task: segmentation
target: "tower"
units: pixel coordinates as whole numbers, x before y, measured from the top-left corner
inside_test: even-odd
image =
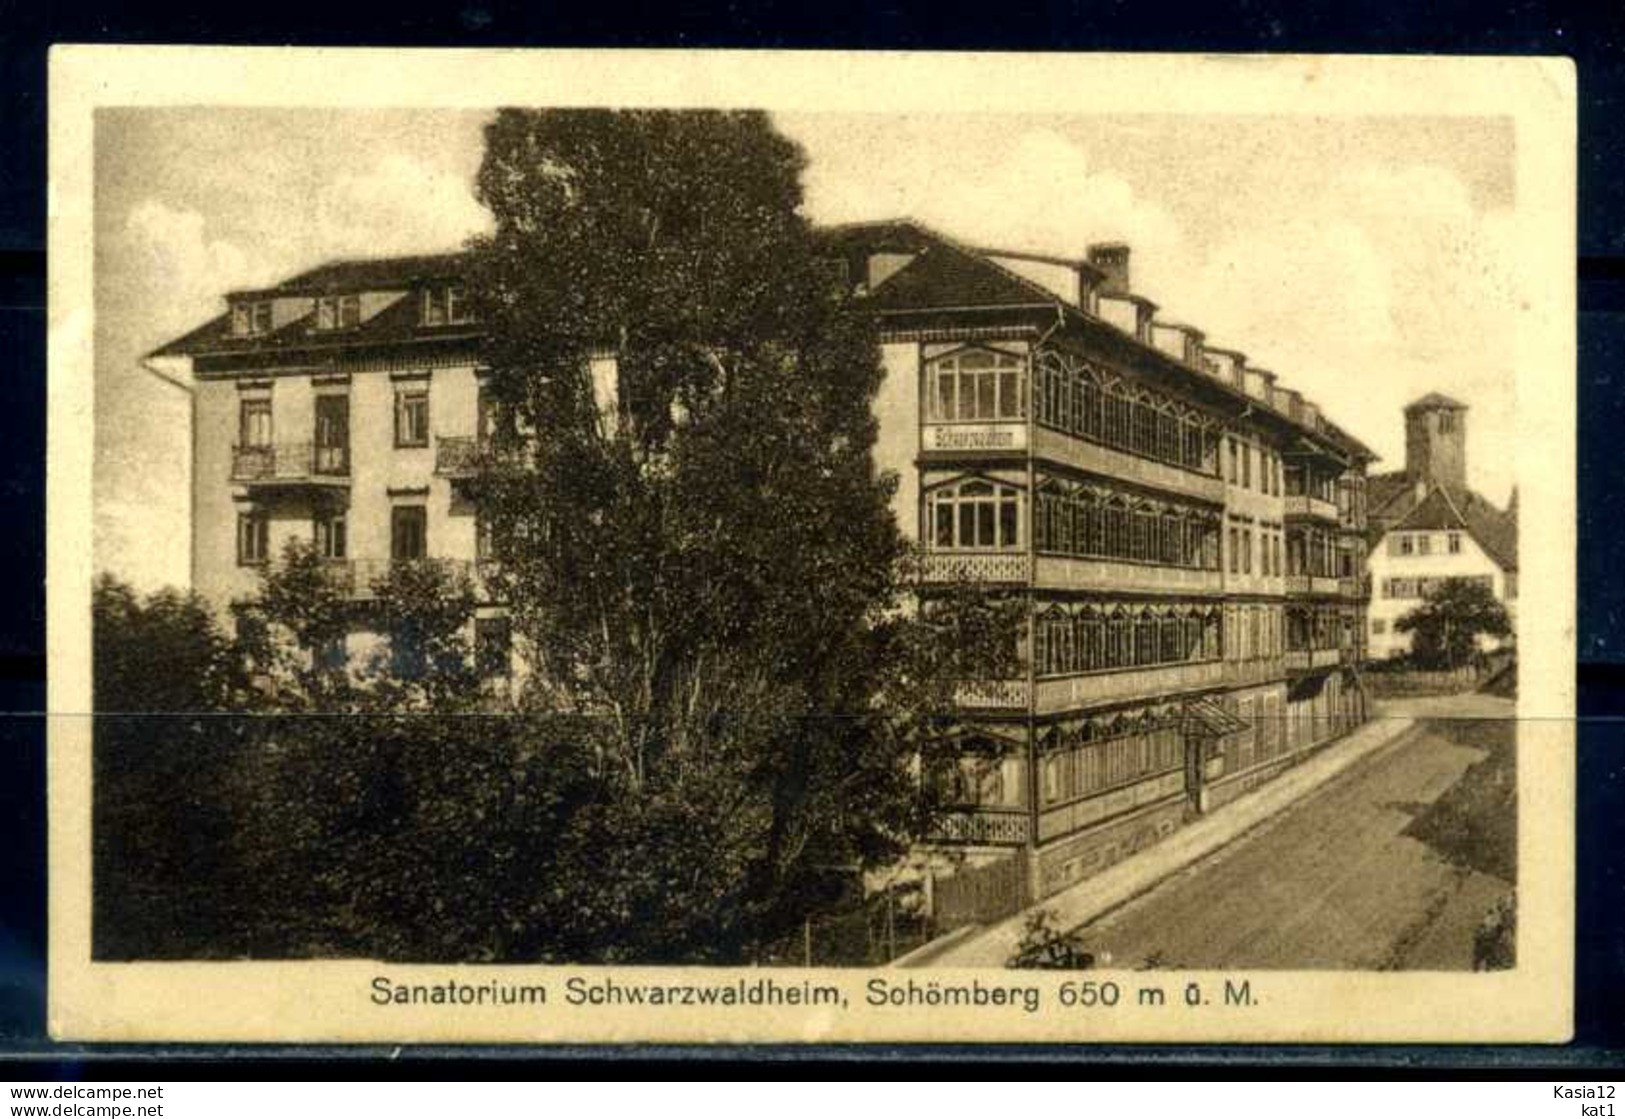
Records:
[[[1412,483],[1424,483],[1430,488],[1441,485],[1456,489],[1465,488],[1466,463],[1465,446],[1465,404],[1437,393],[1430,393],[1405,407],[1406,446],[1406,475]]]

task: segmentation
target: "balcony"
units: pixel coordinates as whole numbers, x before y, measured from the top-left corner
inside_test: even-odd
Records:
[[[921,557],[920,578],[922,582],[936,584],[1027,584],[1029,575],[1029,557],[1025,552],[1004,551],[1000,552],[929,552]]]
[[[1283,657],[1271,657],[1251,660],[1223,662],[1223,683],[1228,687],[1236,687],[1252,685],[1283,679],[1287,673],[1287,665]]]
[[[1113,670],[1038,680],[1036,685],[1035,714],[1059,713],[1109,703],[1162,698],[1187,692],[1220,686],[1223,681],[1223,665],[1219,660]]]
[[[1307,495],[1287,495],[1285,499],[1284,516],[1291,518],[1309,518],[1336,524],[1339,520],[1336,503]]]
[[[1040,555],[1035,558],[1034,585],[1049,589],[1106,589],[1114,591],[1159,594],[1220,594],[1223,589],[1223,576],[1221,571],[1111,560]]]
[[[435,458],[434,471],[438,475],[454,479],[469,479],[495,467],[516,468],[523,462],[523,449],[505,446],[499,450],[496,444],[483,436],[465,436],[437,436],[435,440]]]
[[[1341,663],[1342,651],[1336,648],[1308,650],[1289,650],[1285,655],[1285,667],[1289,673],[1301,673],[1321,670],[1335,667]]]
[[[1340,593],[1339,581],[1336,577],[1312,575],[1294,574],[1285,577],[1285,593],[1289,595],[1300,595],[1333,597]]]
[[[977,681],[962,683],[956,687],[954,701],[959,708],[989,710],[1025,710],[1028,705],[1029,690],[1027,680],[1007,680]]]
[[[969,809],[947,812],[934,822],[931,829],[932,838],[941,841],[975,844],[1025,844],[1030,832],[1030,818],[1024,810]]]
[[[1225,501],[1225,484],[1219,477],[1195,472],[1113,449],[1036,425],[1032,431],[1035,457],[1072,466],[1107,477],[1128,480],[1168,493],[1181,494],[1218,505]]]
[[[233,447],[231,479],[256,488],[313,486],[318,487],[347,487],[350,483],[350,463],[348,447],[320,445],[310,442]]]
[[[1339,597],[1354,600],[1364,600],[1369,598],[1370,590],[1369,578],[1362,576],[1341,577],[1337,580]]]
[[[437,572],[443,577],[450,579],[462,577],[478,580],[477,564],[467,560],[434,558],[415,560],[361,559],[326,561],[328,576],[334,589],[344,598],[358,602],[375,601],[379,595],[379,588],[388,582],[398,567],[416,567]]]

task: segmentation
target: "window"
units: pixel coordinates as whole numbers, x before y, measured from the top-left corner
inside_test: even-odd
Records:
[[[1229,465],[1227,478],[1230,483],[1234,484],[1238,482],[1239,476],[1239,450],[1235,439],[1231,437],[1226,440],[1228,445]]]
[[[1448,553],[1452,555],[1460,554],[1461,550],[1461,534],[1457,532],[1448,533],[1447,544]]]
[[[506,678],[511,672],[511,624],[507,617],[477,618],[475,624],[475,660],[478,673],[482,679]]]
[[[1023,360],[1013,355],[987,350],[974,349],[958,351],[933,360],[928,366],[928,381],[932,419],[942,421],[1021,419],[1026,415],[1023,400]]]
[[[1386,620],[1381,618],[1374,618],[1371,623],[1371,627],[1373,635],[1383,635],[1386,631]]]
[[[239,335],[250,334],[261,334],[270,332],[273,325],[273,304],[269,299],[236,303],[232,308],[232,332]]]
[[[1228,536],[1230,559],[1230,572],[1237,575],[1240,571],[1240,555],[1239,530],[1234,526],[1230,526]]]
[[[320,641],[314,651],[314,665],[319,671],[332,675],[342,674],[348,667],[348,653],[346,637],[342,634]]]
[[[395,445],[402,448],[427,446],[429,441],[429,395],[428,388],[397,389],[395,412]]]
[[[1446,411],[1439,413],[1437,426],[1439,433],[1444,434],[1452,433],[1454,429],[1454,413]]]
[[[928,534],[934,548],[1016,548],[1019,544],[1018,494],[1014,488],[982,480],[968,480],[957,484],[939,487],[927,495]]]
[[[323,474],[344,474],[348,472],[349,426],[349,397],[344,394],[326,393],[315,398],[315,470]]]
[[[243,399],[240,404],[240,425],[239,444],[246,448],[265,448],[271,446],[273,441],[272,414],[271,401],[267,398]]]
[[[494,558],[494,540],[492,520],[483,514],[476,514],[475,530],[476,538],[475,543],[476,561],[484,563]]]
[[[1420,556],[1426,556],[1430,554],[1431,548],[1431,535],[1424,533],[1416,535],[1416,554]]]
[[[317,554],[325,559],[342,560],[347,557],[347,520],[344,512],[335,512],[318,517],[314,523],[314,538]]]
[[[1413,540],[1411,534],[1400,534],[1397,539],[1398,549],[1398,554],[1402,556],[1409,556],[1413,554]]]
[[[346,329],[359,326],[361,318],[360,295],[355,294],[320,297],[316,304],[318,330]]]
[[[253,566],[266,563],[269,558],[269,519],[264,513],[256,511],[238,513],[237,532],[237,561],[240,566]]]
[[[1243,443],[1242,448],[1242,484],[1244,488],[1251,488],[1253,449],[1251,445]]]
[[[426,506],[393,506],[391,513],[391,558],[397,561],[408,561],[424,559],[427,555],[426,538]]]
[[[1251,528],[1242,529],[1242,568],[1244,574],[1252,574],[1253,534]]]
[[[423,292],[422,321],[424,325],[433,326],[458,324],[470,321],[463,285],[449,284],[429,288]]]

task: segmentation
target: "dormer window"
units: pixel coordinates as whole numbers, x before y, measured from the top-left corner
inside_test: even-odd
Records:
[[[423,304],[422,323],[427,326],[453,325],[472,321],[467,306],[463,284],[445,284],[427,288],[423,294]]]
[[[261,334],[270,332],[273,323],[272,303],[268,300],[238,302],[232,305],[232,333],[238,335]]]
[[[318,298],[316,306],[317,318],[317,330],[329,330],[351,328],[359,326],[361,315],[359,293],[339,296],[327,296]]]

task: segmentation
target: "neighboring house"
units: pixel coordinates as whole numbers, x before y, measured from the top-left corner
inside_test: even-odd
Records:
[[[366,652],[375,636],[365,606],[391,563],[431,561],[473,574],[482,549],[476,511],[462,483],[474,473],[483,414],[478,368],[479,337],[463,302],[461,254],[330,263],[264,289],[230,293],[224,314],[147,356],[146,368],[192,392],[191,582],[194,588],[223,609],[247,601],[257,592],[259,569],[279,556],[288,539],[312,541],[329,563],[336,583],[357,605],[357,625],[343,649],[322,650],[327,659],[353,661]],[[480,663],[493,678],[505,675],[510,665],[508,623],[496,603],[483,602],[476,627]]]
[[[1013,854],[1027,861],[1029,894],[1048,895],[1165,835],[1193,816],[1252,787],[1366,718],[1357,669],[1365,650],[1365,469],[1373,454],[1302,397],[1237,352],[1207,345],[1200,330],[1157,319],[1155,304],[1130,290],[1127,246],[1095,245],[1086,261],[969,248],[908,220],[825,229],[829,265],[873,319],[887,376],[876,401],[878,466],[898,472],[895,515],[926,551],[923,593],[970,578],[1018,597],[1029,609],[1020,678],[966,682],[960,700],[969,756],[994,754],[992,767],[966,763],[956,793],[961,806],[934,843],[979,861]],[[478,560],[477,510],[465,487],[482,433],[478,336],[463,310],[457,255],[329,264],[265,290],[230,294],[227,313],[151,355],[147,367],[193,391],[193,585],[222,606],[254,594],[257,570],[291,537],[314,539],[363,609],[372,579],[390,563]],[[486,664],[507,666],[507,632],[498,603],[481,605]],[[365,609],[358,610],[357,642],[366,640]]]
[[[1466,404],[1432,392],[1405,407],[1407,456],[1405,470],[1372,476],[1369,485],[1369,571],[1372,587],[1369,646],[1374,659],[1406,653],[1411,638],[1395,629],[1397,621],[1416,606],[1431,587],[1449,577],[1482,580],[1515,618],[1517,591],[1517,535],[1516,492],[1508,509],[1501,509],[1466,486]],[[1485,640],[1486,648],[1500,643]]]

